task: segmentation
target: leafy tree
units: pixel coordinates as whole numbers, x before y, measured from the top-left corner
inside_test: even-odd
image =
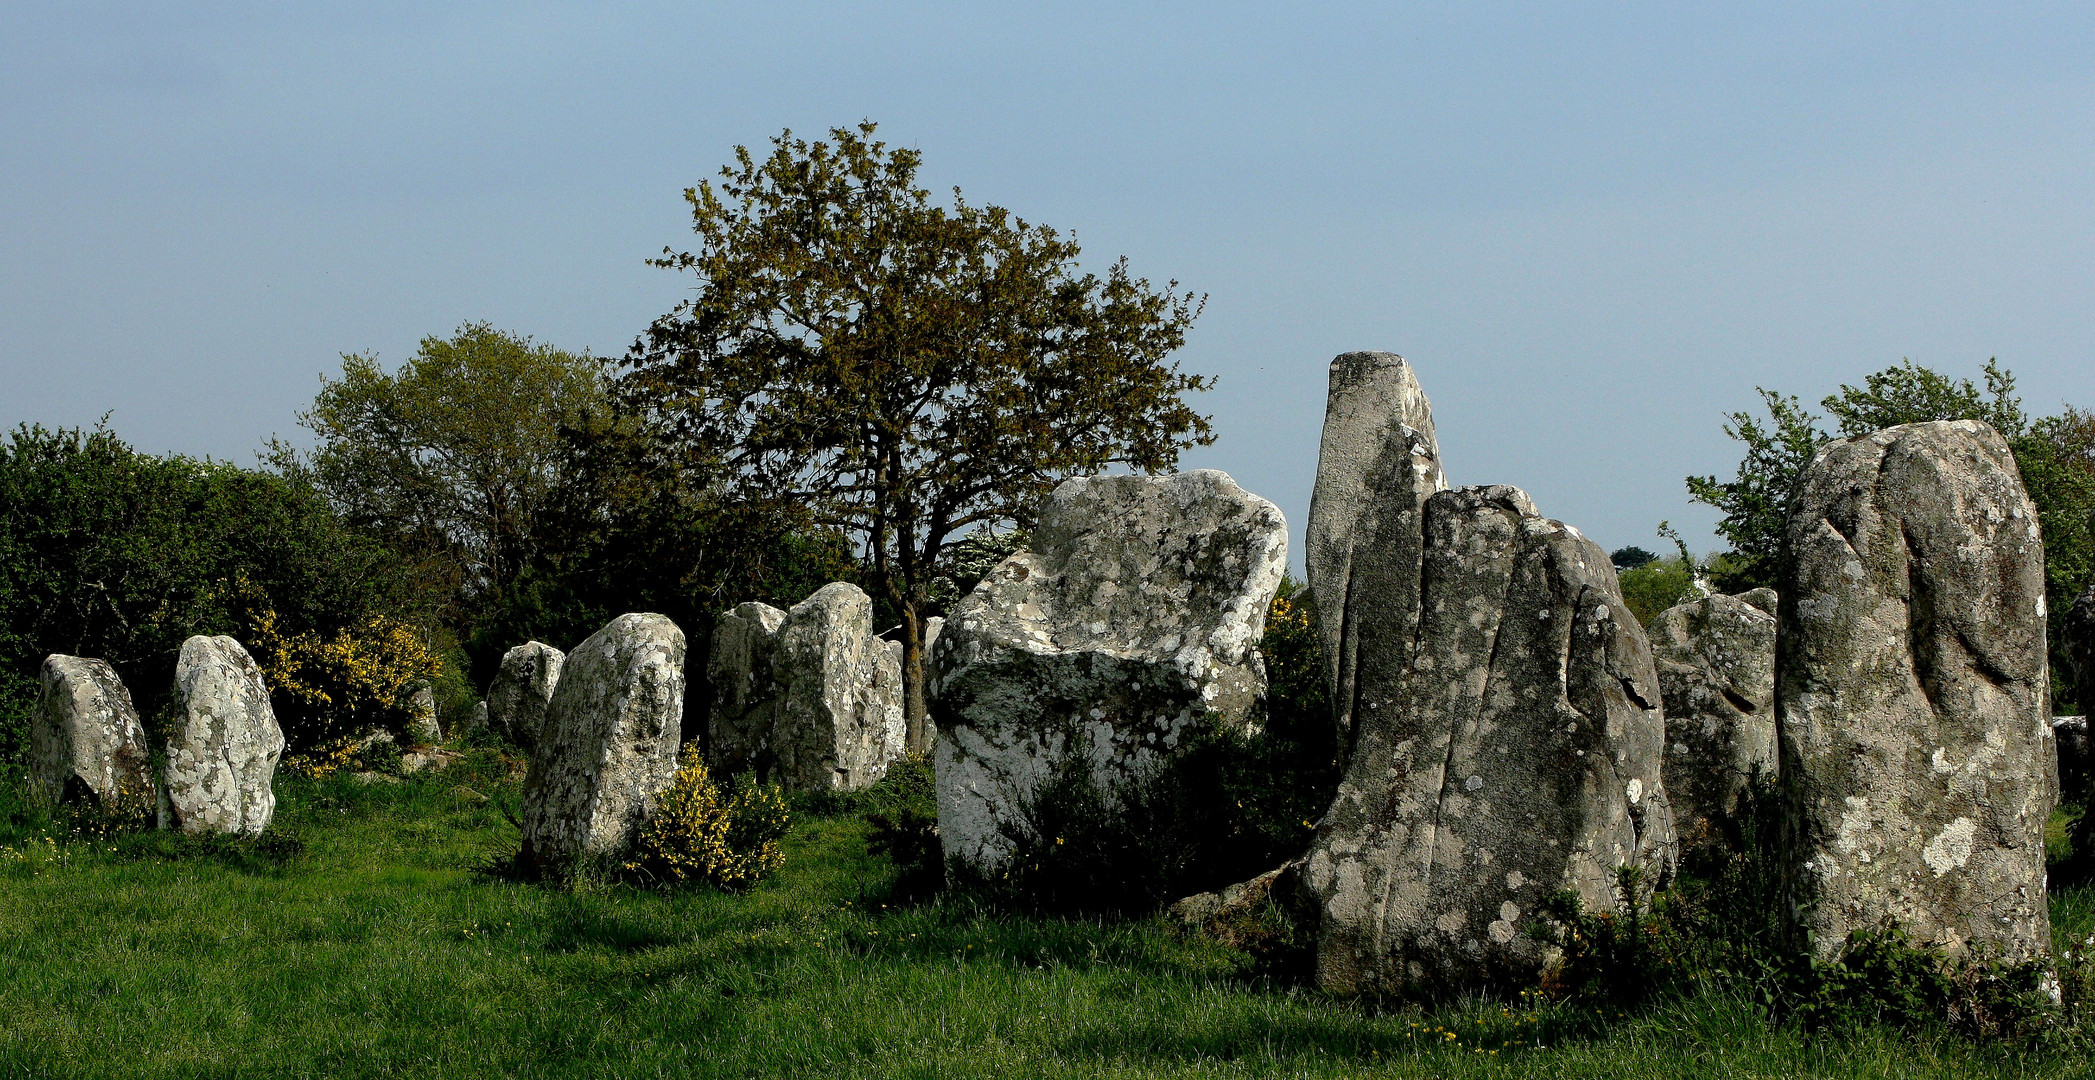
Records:
[[[1627,570],[1642,566],[1660,558],[1657,554],[1633,545],[1617,549],[1611,556],[1611,562],[1619,570]]]
[[[1745,444],[1746,452],[1732,481],[1721,482],[1714,476],[1688,476],[1686,483],[1692,499],[1718,508],[1724,515],[1715,529],[1732,546],[1728,570],[1715,583],[1728,593],[1777,584],[1779,573],[1778,559],[1797,480],[1819,446],[1828,438],[1817,428],[1817,418],[1795,397],[1758,389],[1769,417],[1765,423],[1747,411],[1726,414],[1725,434]]]
[[[322,380],[322,390],[300,421],[318,436],[318,447],[304,459],[278,445],[275,460],[280,467],[308,475],[351,525],[422,561],[425,579],[468,598],[484,595],[512,581],[538,550],[541,512],[560,484],[561,429],[603,409],[603,382],[600,362],[478,323],[467,323],[447,339],[428,337],[398,371],[389,373],[369,354],[345,354],[340,378]]]
[[[17,753],[44,656],[56,652],[106,659],[116,668],[149,721],[165,701],[181,641],[195,633],[243,633],[235,584],[243,579],[268,598],[284,631],[332,634],[361,624],[374,613],[422,619],[402,567],[389,552],[344,528],[318,494],[294,478],[210,461],[139,454],[107,429],[54,431],[24,425],[0,443],[0,758]]]
[[[1132,277],[1122,259],[1103,277],[1076,271],[1077,243],[994,205],[936,205],[915,180],[921,156],[874,141],[869,122],[832,131],[833,144],[779,135],[762,161],[742,147],[717,180],[686,191],[699,244],[693,252],[666,251],[654,264],[696,275],[696,294],[653,323],[629,355],[619,390],[624,407],[688,456],[695,470],[716,467],[742,498],[806,507],[815,525],[843,530],[861,546],[876,595],[883,594],[901,616],[911,749],[927,746],[922,622],[951,537],[1000,522],[1026,525],[1040,499],[1059,479],[1121,467],[1150,473],[1174,468],[1181,449],[1213,440],[1208,422],[1181,399],[1209,384],[1166,361],[1200,310],[1197,298]]]

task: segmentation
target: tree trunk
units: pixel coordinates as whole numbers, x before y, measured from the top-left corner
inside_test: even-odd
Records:
[[[904,688],[905,750],[912,755],[927,752],[931,747],[935,733],[928,714],[928,696],[926,692],[926,662],[922,642],[922,621],[914,604],[905,604],[903,611],[903,639],[902,675]]]

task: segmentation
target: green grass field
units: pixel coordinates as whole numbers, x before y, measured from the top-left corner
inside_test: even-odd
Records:
[[[2015,1048],[1873,1030],[1814,1036],[1769,1025],[1758,1008],[1736,1001],[1691,998],[1623,1016],[1597,1016],[1558,1006],[1517,1009],[1479,1002],[1431,1011],[1382,1011],[1250,977],[1246,959],[1212,944],[1183,941],[1161,921],[1094,922],[998,915],[961,898],[902,904],[888,894],[893,868],[865,852],[865,823],[848,812],[799,818],[788,837],[786,869],[748,895],[548,890],[484,872],[515,844],[515,829],[461,781],[489,790],[487,781],[450,775],[389,784],[281,779],[277,835],[303,844],[207,845],[153,833],[112,843],[53,845],[15,830],[0,885],[0,1074],[105,1077],[1307,1076],[1710,1077],[2014,1077],[2088,1075],[2095,1061],[2063,1040]],[[2088,895],[2054,897],[2061,941],[2095,932]]]

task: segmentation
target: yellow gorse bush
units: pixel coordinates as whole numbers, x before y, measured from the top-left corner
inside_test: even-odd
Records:
[[[725,796],[713,780],[695,746],[684,749],[673,785],[658,797],[653,811],[639,833],[626,870],[659,885],[675,887],[706,881],[726,891],[741,891],[784,864],[779,841],[787,829],[788,813],[782,791],[775,785],[761,787],[752,780]]]
[[[357,734],[372,728],[403,730],[409,720],[409,700],[418,685],[439,675],[442,662],[416,626],[378,613],[326,639],[311,631],[285,631],[268,597],[243,575],[234,584],[236,595],[248,614],[247,644],[272,693],[273,703],[297,742],[310,745],[340,734]]]

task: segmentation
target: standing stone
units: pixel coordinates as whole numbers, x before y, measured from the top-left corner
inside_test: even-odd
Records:
[[[789,611],[775,638],[773,665],[780,693],[772,740],[780,780],[791,789],[810,792],[858,790],[882,778],[891,762],[903,754],[905,737],[899,655],[873,633],[871,600],[861,588],[839,581],[825,586]]]
[[[1959,954],[1982,944],[2013,958],[2045,955],[2049,942],[2043,827],[2051,809],[2043,555],[2035,515],[2007,445],[1991,427],[1971,420],[1905,425],[1826,445],[1802,475],[1787,530],[1777,683],[1782,781],[1797,831],[1791,859],[1792,922],[1822,958],[1840,949],[1851,933],[1893,919],[1915,940]]]
[[[1683,839],[1715,838],[1719,821],[1733,814],[1755,775],[1771,781],[1777,776],[1774,682],[1776,621],[1774,592],[1757,590],[1741,596],[1711,595],[1679,604],[1658,615],[1648,630],[1664,705],[1667,750],[1663,778],[1677,830]]]
[[[416,746],[433,746],[442,742],[442,735],[433,688],[426,684],[420,684],[408,700],[409,735]]]
[[[161,825],[186,831],[257,835],[265,829],[274,814],[273,773],[285,745],[258,667],[241,644],[230,637],[193,636],[182,645],[176,666],[176,688],[182,711],[181,722],[168,743],[161,797]]]
[[[2082,802],[2088,789],[2091,776],[2091,761],[2088,716],[2054,716],[2051,722],[2056,760],[2055,800]]]
[[[1445,487],[1430,405],[1408,363],[1391,352],[1356,352],[1340,355],[1331,363],[1326,416],[1306,535],[1305,570],[1318,615],[1333,711],[1343,745],[1348,745],[1358,700],[1388,695],[1389,687],[1362,687],[1359,672],[1377,672],[1392,676],[1405,667],[1417,626],[1422,545],[1421,510],[1428,497]]]
[[[730,775],[753,769],[768,774],[774,769],[776,757],[771,744],[779,708],[780,688],[773,669],[778,634],[786,620],[787,613],[764,603],[746,602],[719,616],[714,625],[706,675],[713,694],[708,717],[708,756],[715,771]]]
[[[1033,549],[1008,558],[950,612],[933,659],[932,711],[939,733],[934,753],[940,834],[947,860],[986,874],[1010,857],[1014,836],[1030,835],[1024,808],[1042,783],[1064,767],[1079,767],[1108,799],[1148,779],[1189,736],[1208,727],[1208,717],[1241,729],[1255,724],[1266,678],[1257,646],[1285,565],[1286,525],[1278,509],[1217,471],[1204,470],[1163,477],[1120,476],[1072,479],[1055,488],[1032,536]]]
[[[1554,893],[1572,889],[1592,911],[1614,911],[1617,868],[1641,866],[1647,888],[1664,883],[1675,857],[1672,820],[1661,778],[1664,726],[1658,680],[1645,635],[1623,602],[1609,555],[1569,526],[1541,517],[1521,490],[1493,485],[1433,494],[1425,508],[1421,612],[1413,661],[1394,672],[1359,669],[1362,687],[1388,685],[1389,693],[1361,697],[1355,711],[1356,747],[1331,808],[1320,823],[1300,873],[1321,909],[1317,980],[1328,990],[1450,993],[1531,985],[1555,952],[1522,931]]]
[[[539,874],[560,879],[591,868],[591,863],[613,859],[627,850],[654,797],[671,784],[677,771],[685,681],[685,637],[673,622],[660,614],[625,614],[596,633],[566,656],[524,785],[520,864]]]
[[[468,732],[482,731],[489,727],[489,714],[487,702],[483,699],[476,702],[468,717],[465,726]]]
[[[2095,713],[2095,584],[2091,584],[2071,605],[2064,621],[2063,634],[2063,651],[2074,678],[2081,713]]]
[[[560,679],[565,655],[558,649],[535,640],[505,652],[495,678],[487,691],[488,720],[501,735],[528,755],[536,752],[547,709]]]
[[[112,667],[103,660],[52,654],[42,665],[40,698],[29,729],[30,773],[34,786],[49,803],[88,803],[111,812],[150,812],[155,801],[149,750],[132,698]]]

